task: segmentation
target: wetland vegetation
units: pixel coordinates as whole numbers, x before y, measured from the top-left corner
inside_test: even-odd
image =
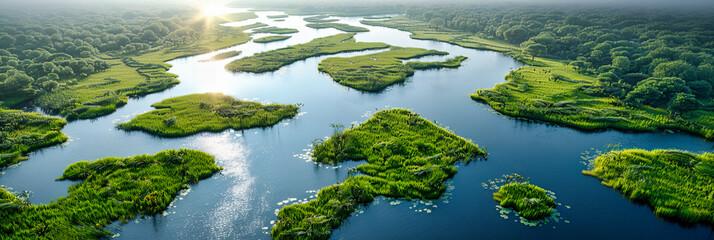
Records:
[[[64,142],[68,139],[60,130],[68,123],[63,119],[46,116],[36,113],[27,113],[16,110],[4,110],[0,109],[0,169],[27,159],[24,154],[36,149],[57,144]]]
[[[354,26],[348,24],[338,23],[309,23],[311,24],[306,24],[307,27],[318,29],[331,28],[346,32],[366,32],[370,31],[367,28]]]
[[[438,199],[446,189],[444,182],[458,172],[453,165],[460,161],[467,162],[477,157],[485,156],[487,154],[470,141],[455,135],[416,114],[404,109],[392,109],[378,112],[368,120],[358,126],[342,131],[337,124],[334,134],[328,139],[323,141],[319,139],[314,142],[313,160],[318,163],[333,164],[353,160],[366,160],[365,164],[360,165],[349,171],[361,174],[351,176],[343,182],[320,190],[316,199],[302,204],[295,204],[283,207],[278,214],[279,220],[270,233],[276,239],[328,239],[333,229],[337,228],[359,206],[370,202],[378,195],[400,198]]]
[[[260,53],[244,58],[238,59],[226,65],[226,69],[232,71],[236,71],[257,73],[274,71],[285,65],[311,57],[346,52],[380,49],[389,47],[387,44],[379,43],[357,42],[353,37],[355,33],[345,33],[316,39],[304,44],[300,44]]]
[[[444,61],[427,62],[415,61],[407,62],[404,64],[416,70],[432,69],[447,68],[456,68],[461,66],[461,62],[469,58],[465,56],[458,56],[456,57],[447,59]]]
[[[627,150],[618,150],[605,153],[595,158],[591,169],[583,171],[583,174],[593,176],[602,180],[602,184],[620,191],[624,196],[633,201],[646,203],[652,207],[655,215],[665,218],[691,223],[701,222],[708,224],[714,224],[714,154],[710,153],[696,154],[684,151],[674,150],[657,150],[649,151],[638,149],[629,149]]]
[[[344,58],[327,58],[319,63],[318,69],[329,74],[333,80],[342,85],[364,91],[374,92],[382,90],[386,87],[396,83],[403,82],[405,78],[414,74],[414,69],[408,64],[401,63],[403,60],[433,55],[447,55],[448,53],[440,51],[417,48],[405,48],[392,46],[389,51],[366,55]],[[434,63],[411,62],[411,65],[434,65]]]
[[[551,197],[547,195],[546,190],[525,181],[523,182],[512,182],[504,185],[495,193],[493,195],[494,200],[498,201],[502,207],[512,208],[518,212],[520,216],[529,220],[533,220],[542,219],[550,216],[553,208],[556,208],[556,203]]]
[[[255,33],[263,33],[282,34],[288,34],[297,33],[298,31],[297,29],[289,28],[281,28],[273,26],[269,26],[271,27],[265,27],[259,28],[252,30],[254,34]]]
[[[180,192],[202,179],[207,178],[222,169],[214,164],[214,157],[196,150],[180,149],[182,150],[165,150],[152,155],[140,155],[124,158],[110,157],[94,161],[80,161],[68,166],[59,180],[80,181],[69,188],[67,196],[45,205],[31,205],[4,189],[0,189],[0,233],[4,239],[95,239],[112,235],[104,227],[118,220],[123,224],[139,215],[149,216],[163,212]]]
[[[280,41],[286,40],[292,37],[290,36],[283,36],[280,35],[276,36],[268,36],[254,39],[253,41],[257,43],[266,43]]]
[[[241,54],[241,51],[231,51],[227,52],[221,53],[215,55],[209,59],[205,60],[202,61],[206,62],[213,61],[217,61],[226,59],[231,58],[237,56]]]
[[[167,136],[172,137],[185,136],[205,131],[216,132],[231,128],[237,130],[258,127],[267,127],[276,124],[282,120],[295,116],[298,112],[298,107],[294,105],[268,104],[262,104],[257,102],[238,100],[220,93],[208,93],[204,94],[194,94],[166,99],[152,105],[156,110],[141,114],[128,122],[117,125],[118,128],[129,130],[140,130],[161,136]]]

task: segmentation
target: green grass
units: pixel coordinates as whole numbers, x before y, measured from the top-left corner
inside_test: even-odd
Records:
[[[309,23],[311,24],[306,24],[307,27],[318,29],[329,28],[334,28],[341,31],[348,32],[367,32],[370,30],[368,29],[363,27],[359,27],[341,23]]]
[[[429,50],[418,48],[405,48],[392,46],[389,51],[346,58],[327,58],[319,63],[318,69],[329,74],[333,80],[342,85],[364,91],[374,92],[382,90],[388,86],[396,83],[403,82],[405,78],[414,74],[414,69],[402,63],[402,60],[431,55],[446,55],[449,53],[433,50]]]
[[[283,34],[288,34],[297,33],[298,31],[297,29],[289,28],[280,28],[272,26],[270,27],[266,27],[255,29],[254,28],[253,33],[264,33]]]
[[[655,215],[662,217],[691,223],[698,222],[709,224],[714,224],[714,154],[706,153],[699,155],[688,152],[676,150],[657,150],[649,151],[638,149],[631,149],[605,153],[594,160],[593,169],[588,171],[582,171],[586,175],[594,176],[602,180],[602,184],[620,191],[624,196],[634,201],[648,203],[654,210]]]
[[[188,184],[193,184],[218,172],[221,168],[215,165],[213,157],[201,151],[183,149],[179,150],[165,150],[152,155],[141,155],[125,158],[109,157],[95,161],[81,161],[68,166],[59,180],[82,181],[68,188],[68,195],[46,205],[31,205],[0,188],[0,235],[4,239],[96,239],[111,235],[103,228],[116,220],[125,223],[139,215],[152,215],[162,213],[178,194],[180,190],[189,188]]]
[[[202,60],[202,62],[218,61],[230,58],[237,56],[241,54],[241,51],[230,51],[228,52],[220,53],[206,60]]]
[[[301,204],[295,204],[283,207],[278,214],[279,220],[270,233],[274,239],[328,239],[332,230],[338,227],[359,205],[369,203],[378,195],[400,198],[438,199],[446,189],[444,182],[458,171],[453,165],[459,161],[469,161],[478,156],[485,156],[485,152],[481,150],[473,143],[450,132],[415,114],[403,109],[392,109],[378,112],[368,120],[357,127],[351,128],[342,132],[338,130],[326,141],[315,140],[314,161],[322,163],[335,163],[352,160],[366,160],[366,163],[358,166],[349,172],[357,171],[361,175],[351,175],[345,182],[320,189],[317,199]]]
[[[254,42],[259,43],[267,43],[271,42],[282,41],[291,38],[291,36],[265,36],[267,37],[258,38],[253,40]]]
[[[513,182],[500,187],[499,191],[493,194],[494,200],[498,201],[502,207],[513,208],[523,217],[530,220],[533,220],[545,218],[551,215],[552,208],[556,208],[556,204],[554,200],[546,194],[546,191],[541,188],[526,182]]]
[[[69,120],[94,118],[112,113],[118,107],[127,103],[129,97],[140,96],[164,90],[179,83],[178,76],[167,72],[171,65],[163,62],[177,58],[205,53],[247,42],[251,40],[250,34],[243,31],[253,28],[265,26],[262,22],[242,27],[230,27],[216,26],[205,33],[201,39],[189,44],[172,47],[161,47],[140,55],[111,58],[105,60],[112,66],[107,70],[79,80],[77,84],[66,89],[42,95],[35,100],[36,104],[51,112],[60,113]]]
[[[329,15],[317,15],[319,16],[307,17],[303,18],[304,21],[312,23],[323,23],[339,21],[339,19],[329,19]]]
[[[0,169],[27,159],[24,154],[36,149],[61,143],[66,141],[67,137],[60,130],[68,123],[64,120],[59,118],[45,116],[37,113],[27,113],[15,110],[4,110],[0,109]]]
[[[291,105],[269,104],[265,105],[255,102],[238,100],[220,93],[208,93],[204,94],[194,94],[166,99],[151,106],[157,109],[137,116],[129,122],[119,124],[118,128],[129,130],[140,130],[161,136],[168,136],[172,137],[185,136],[206,131],[216,132],[231,128],[236,130],[257,127],[266,127],[271,126],[286,118],[294,117],[298,111],[298,107]]]
[[[237,72],[248,72],[257,73],[273,71],[277,70],[281,67],[307,58],[344,52],[359,51],[386,48],[390,45],[382,43],[357,42],[353,37],[355,33],[345,33],[316,39],[304,44],[300,44],[283,48],[260,53],[244,58],[235,60],[225,66],[226,70]]]
[[[587,86],[595,85],[597,80],[595,76],[583,75],[570,66],[566,65],[562,60],[524,56],[521,49],[517,46],[501,41],[481,38],[473,34],[444,28],[435,29],[424,22],[403,17],[395,17],[384,21],[362,21],[363,24],[389,27],[411,32],[411,38],[446,42],[464,47],[496,51],[505,53],[524,63],[531,65],[520,68],[504,76],[507,82],[490,89],[479,89],[476,94],[470,95],[473,100],[484,102],[500,113],[517,118],[553,123],[582,130],[590,131],[608,129],[615,129],[629,131],[655,131],[669,129],[692,133],[710,139],[714,139],[714,112],[706,110],[693,111],[678,117],[670,115],[667,110],[644,106],[635,108],[627,106],[619,100],[603,97],[596,97],[586,90]],[[564,76],[564,78],[556,80],[551,76]]]
[[[444,61],[429,62],[411,61],[404,64],[416,70],[434,69],[445,68],[457,68],[461,66],[461,62],[468,58],[465,56],[459,56],[447,59]]]

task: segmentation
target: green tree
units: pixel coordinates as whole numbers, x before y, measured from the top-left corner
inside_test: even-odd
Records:
[[[658,101],[663,95],[662,92],[653,86],[649,85],[644,85],[640,86],[631,91],[626,95],[625,102],[632,104],[645,104],[650,105],[654,102]]]
[[[528,33],[524,27],[520,25],[518,25],[511,28],[504,32],[504,39],[509,42],[518,44],[528,39],[529,37]]]
[[[545,45],[537,43],[535,43],[528,45],[524,50],[524,52],[530,55],[531,55],[532,59],[530,60],[534,60],[534,57],[542,54],[546,53],[547,49],[547,48]]]
[[[440,28],[445,26],[446,24],[446,23],[445,19],[441,18],[433,18],[428,22],[429,26],[433,27],[434,28],[438,31],[439,29]]]
[[[693,94],[681,93],[677,93],[677,95],[672,99],[668,105],[669,110],[674,113],[685,113],[694,110],[698,109],[702,104],[697,100]]]

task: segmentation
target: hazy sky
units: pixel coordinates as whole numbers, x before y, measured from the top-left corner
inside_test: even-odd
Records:
[[[382,4],[395,3],[408,5],[411,4],[423,4],[434,5],[462,3],[471,4],[503,4],[514,5],[518,4],[541,5],[555,4],[562,5],[576,5],[580,4],[589,5],[623,5],[649,7],[714,7],[714,0],[352,0],[351,3],[375,4]],[[158,3],[164,5],[188,4],[195,5],[228,5],[231,3],[237,3],[243,5],[249,5],[253,2],[263,3],[267,2],[280,3],[286,3],[286,5],[316,3],[335,3],[340,4],[346,2],[341,0],[0,0],[0,8],[16,5],[33,5],[37,6],[48,5],[60,5],[69,7],[72,5],[92,5],[96,4],[105,5],[118,5],[137,4]]]

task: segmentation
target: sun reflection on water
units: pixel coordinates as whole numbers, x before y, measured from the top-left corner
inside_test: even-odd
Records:
[[[261,224],[256,221],[255,226],[237,225],[234,222],[239,219],[247,219],[253,207],[250,203],[255,195],[252,191],[255,180],[250,174],[248,158],[250,154],[250,150],[246,147],[242,134],[232,130],[228,130],[220,134],[207,134],[196,137],[193,143],[202,150],[216,157],[216,164],[224,168],[221,174],[228,179],[230,185],[226,191],[221,193],[215,193],[220,198],[216,208],[208,213],[212,236],[219,238],[226,238],[238,233],[243,229],[234,229],[236,228],[257,227]]]

